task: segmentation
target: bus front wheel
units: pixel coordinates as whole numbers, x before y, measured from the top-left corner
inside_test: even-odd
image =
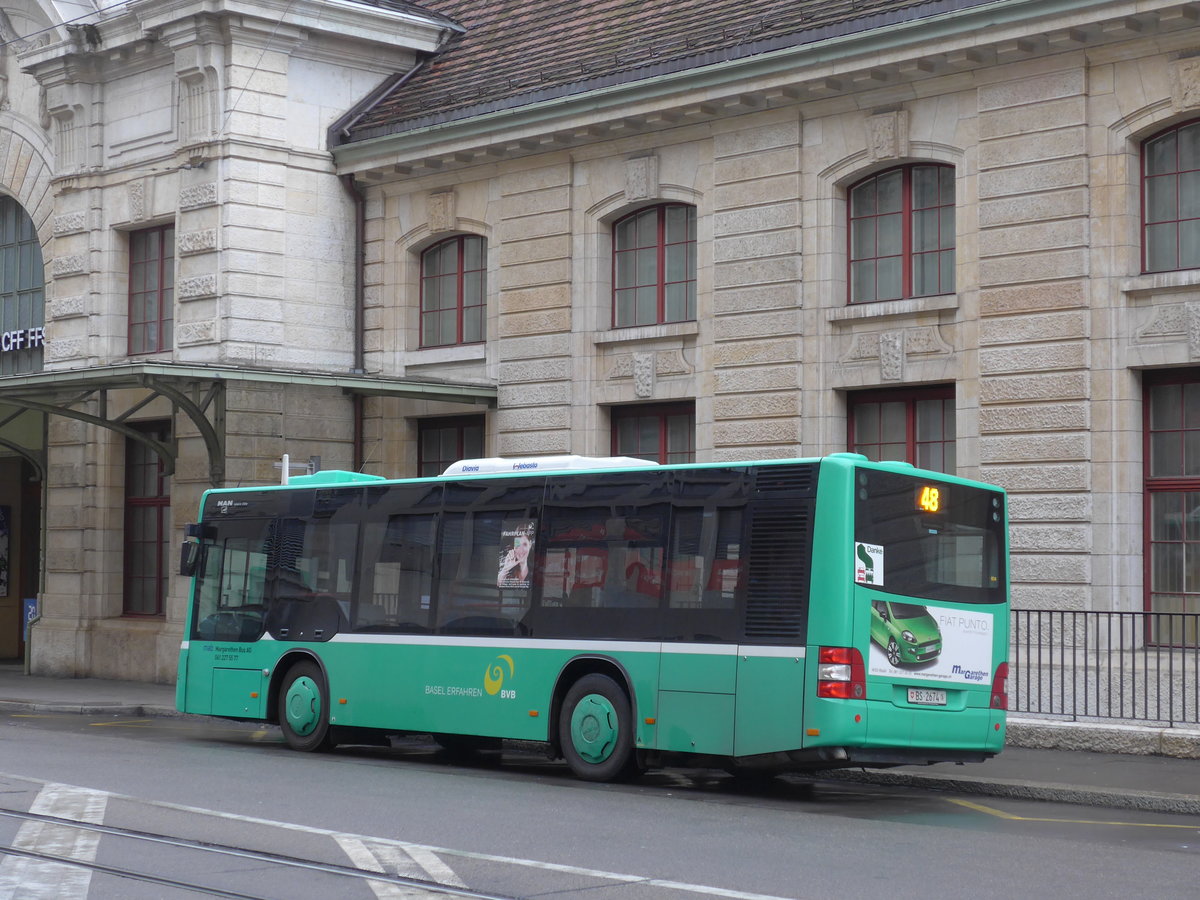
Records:
[[[284,679],[279,699],[279,722],[287,744],[294,749],[307,752],[330,749],[334,746],[329,721],[328,692],[323,674],[314,662],[299,662],[289,669]]]
[[[559,718],[559,738],[563,755],[574,774],[584,780],[603,782],[629,777],[637,772],[633,747],[633,724],[629,699],[617,683],[608,676],[593,673],[583,676],[571,686],[564,699]]]

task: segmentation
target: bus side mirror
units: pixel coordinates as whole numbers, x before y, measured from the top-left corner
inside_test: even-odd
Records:
[[[194,575],[197,569],[201,555],[202,544],[197,542],[187,541],[181,545],[180,551],[179,574],[182,576],[190,577]]]

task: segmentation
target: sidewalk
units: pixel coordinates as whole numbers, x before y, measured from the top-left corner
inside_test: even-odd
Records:
[[[1200,815],[1200,737],[1200,732],[1177,729],[1156,729],[1133,726],[1085,726],[1012,717],[1009,727],[1009,744],[1000,755],[982,764],[956,766],[947,764],[865,771],[853,770],[823,773],[821,777],[914,786],[982,796],[1034,799],[1102,807]],[[71,679],[25,676],[20,665],[0,665],[0,713],[49,712],[140,717],[181,715],[174,709],[175,686],[89,678]],[[1151,755],[1162,752],[1177,752],[1173,755]]]

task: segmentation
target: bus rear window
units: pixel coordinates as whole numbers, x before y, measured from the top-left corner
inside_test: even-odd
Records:
[[[1004,512],[1003,495],[997,491],[869,469],[858,469],[855,508],[855,581],[888,593],[919,598],[968,603],[1002,603],[1006,595]]]

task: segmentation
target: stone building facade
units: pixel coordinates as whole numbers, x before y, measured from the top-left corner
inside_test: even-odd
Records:
[[[45,268],[43,318],[1,289],[5,331],[25,334],[0,373],[0,512],[11,517],[8,597],[0,597],[0,658],[21,651],[20,600],[41,599],[27,649],[33,672],[171,681],[186,587],[170,575],[170,555],[206,486],[277,483],[281,457],[397,477],[431,471],[452,456],[636,452],[707,461],[816,455],[849,449],[904,456],[1001,484],[1011,492],[1014,603],[1038,609],[1200,609],[1200,531],[1188,530],[1189,496],[1200,502],[1200,242],[1190,238],[1200,200],[1187,147],[1200,114],[1200,4],[1149,0],[942,0],[840,4],[763,0],[752,18],[733,0],[573,4],[543,0],[311,0],[287,3],[132,0],[122,4],[29,2],[23,21],[8,12],[0,125],[0,193],[28,216],[33,238],[0,242],[38,250]]]
[[[328,123],[388,78],[443,42],[453,23],[402,4],[343,2],[87,2],[17,3],[3,15],[5,99],[0,110],[0,201],[29,234],[27,241],[2,234],[4,276],[17,270],[11,254],[40,254],[45,274],[21,292],[1,276],[6,336],[0,392],[0,511],[6,518],[8,580],[0,592],[0,659],[24,653],[23,600],[37,598],[39,617],[29,631],[27,662],[34,673],[173,681],[187,588],[171,571],[184,524],[195,519],[201,492],[211,486],[280,482],[281,458],[339,468],[356,468],[355,413],[364,392],[424,396],[422,386],[364,374],[355,329],[355,197],[335,172],[325,143]],[[437,384],[438,397],[459,392]]]
[[[763,4],[754,48],[704,45],[712,31],[688,16],[701,9],[728,33],[743,13],[720,0],[646,14],[647,34],[628,47],[633,64],[590,54],[605,29],[596,22],[512,21],[504,3],[447,3],[426,6],[465,21],[466,34],[435,63],[393,93],[357,109],[335,136],[334,157],[367,191],[368,370],[495,382],[500,402],[485,415],[488,454],[607,453],[625,414],[682,405],[693,414],[695,460],[808,456],[858,448],[851,422],[864,405],[948,396],[955,472],[1001,484],[1011,492],[1014,603],[1032,608],[1199,611],[1200,565],[1195,538],[1156,530],[1198,500],[1200,393],[1184,384],[1163,393],[1187,424],[1151,425],[1149,395],[1160,382],[1194,383],[1200,372],[1200,260],[1144,261],[1144,234],[1158,218],[1171,220],[1182,243],[1186,212],[1143,214],[1144,168],[1159,151],[1157,138],[1200,117],[1200,7],[1175,3],[856,3],[855,19],[822,21],[813,4]],[[859,303],[850,282],[856,248],[851,197],[867,180],[918,165],[951,171],[953,275],[941,288]],[[628,214],[662,204],[685,205],[695,213],[695,318],[618,328],[614,311],[617,226]],[[424,348],[419,326],[421,254],[448,235],[480,235],[487,246],[486,341]],[[413,471],[418,420],[379,406],[386,472]],[[1182,465],[1152,470],[1145,447],[1165,429],[1192,448]],[[1150,597],[1150,534],[1164,542],[1162,582]],[[801,6],[812,16],[806,39],[787,40],[788,14]],[[688,19],[686,53],[653,17]],[[603,2],[591,18],[621,15]],[[431,407],[423,415],[461,415],[459,410]],[[518,61],[496,47],[522,45]],[[1151,522],[1152,494],[1164,503]]]

